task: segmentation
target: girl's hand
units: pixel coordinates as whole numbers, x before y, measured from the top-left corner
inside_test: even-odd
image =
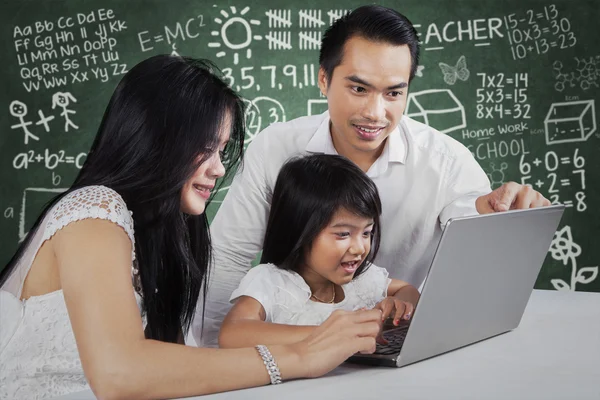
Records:
[[[395,326],[399,325],[401,319],[405,320],[409,320],[414,310],[414,306],[411,302],[404,301],[392,296],[389,296],[385,298],[374,307],[374,309],[378,309],[382,311],[382,321],[384,321],[393,314],[393,323]]]
[[[409,320],[411,317],[414,310],[414,305],[409,302],[401,300],[393,296],[387,296],[373,308],[382,311],[382,322],[388,318],[393,316],[393,325],[398,326],[401,320]],[[377,342],[381,344],[387,344],[387,342],[380,333],[377,338]]]
[[[380,330],[381,310],[361,310],[352,312],[336,310],[331,315],[323,324],[316,328],[313,333],[299,343],[293,345],[300,356],[301,362],[306,368],[303,374],[304,377],[318,377],[332,370],[354,354],[358,352],[365,353],[374,353],[376,346],[375,339]]]

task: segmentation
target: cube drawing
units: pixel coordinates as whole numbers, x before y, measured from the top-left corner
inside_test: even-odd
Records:
[[[544,121],[546,138],[547,145],[565,143],[580,142],[585,141],[596,131],[595,100],[584,100],[582,101],[572,101],[556,103],[552,104]]]
[[[426,124],[438,130],[443,133],[447,133],[459,129],[466,127],[466,120],[464,107],[452,92],[448,89],[431,89],[409,94],[405,114],[409,117]]]

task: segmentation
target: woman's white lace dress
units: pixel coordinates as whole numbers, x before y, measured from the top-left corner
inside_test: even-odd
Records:
[[[102,186],[89,186],[74,191],[60,200],[46,216],[25,252],[20,262],[0,290],[0,399],[43,399],[83,390],[89,389],[81,364],[62,291],[60,290],[24,300],[20,300],[24,282],[34,259],[42,244],[69,223],[90,218],[109,220],[123,228],[128,235],[134,248],[134,232],[132,216],[120,195],[113,190]],[[142,300],[136,292],[136,298],[139,306]],[[136,254],[132,252],[132,263]]]
[[[342,286],[345,297],[341,302],[329,304],[311,301],[311,289],[300,275],[292,271],[281,269],[272,264],[262,264],[250,269],[242,280],[239,286],[232,294],[230,299],[232,302],[240,296],[249,296],[259,301],[265,310],[266,322],[294,325],[319,325],[329,317],[332,312],[339,309],[351,311],[363,308],[372,308],[387,295],[387,289],[391,281],[388,277],[388,271],[372,264],[363,274]]]

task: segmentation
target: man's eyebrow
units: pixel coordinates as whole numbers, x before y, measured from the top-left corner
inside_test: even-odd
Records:
[[[345,78],[345,79],[355,83],[357,83],[370,88],[375,88],[374,85],[373,85],[359,77],[355,75],[352,75]],[[390,90],[406,88],[409,84],[405,82],[401,82],[401,83],[387,87],[386,90]]]

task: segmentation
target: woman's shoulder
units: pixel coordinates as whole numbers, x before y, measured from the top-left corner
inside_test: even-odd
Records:
[[[73,190],[63,197],[55,206],[53,210],[61,209],[65,211],[70,210],[78,211],[83,210],[92,210],[99,213],[103,212],[113,212],[117,213],[126,212],[131,214],[128,210],[125,202],[119,193],[109,187],[98,185],[79,187]]]
[[[126,204],[122,197],[114,190],[105,186],[96,185],[94,186],[86,186],[73,190],[60,199],[54,206],[49,213],[45,231],[44,239],[48,239],[61,229],[71,223],[85,219],[97,219],[108,220],[120,226],[126,231],[132,242],[134,242],[134,228],[132,212],[128,209]]]

